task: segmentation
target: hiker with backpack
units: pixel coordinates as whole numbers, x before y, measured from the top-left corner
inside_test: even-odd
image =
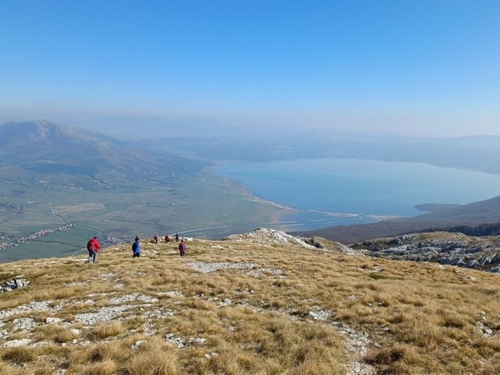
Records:
[[[180,256],[183,257],[186,255],[187,246],[184,241],[184,239],[182,239],[179,245]]]
[[[88,241],[87,246],[88,254],[88,258],[87,263],[97,263],[97,259],[98,253],[101,247],[101,246],[96,236],[93,237],[93,238]]]
[[[140,252],[141,252],[139,240],[138,236],[137,235],[133,244],[132,243],[133,258],[138,257],[140,257]]]

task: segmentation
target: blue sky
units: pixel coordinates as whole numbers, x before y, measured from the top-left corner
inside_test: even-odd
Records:
[[[204,0],[148,1],[0,0],[0,119],[11,120],[50,119],[67,121],[116,116],[208,119],[226,124],[243,125],[330,127],[335,129],[425,135],[500,134],[500,0],[344,0],[340,1]]]

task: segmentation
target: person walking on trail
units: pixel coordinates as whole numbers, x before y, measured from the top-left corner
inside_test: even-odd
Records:
[[[176,242],[179,242],[179,236],[176,232],[175,237]]]
[[[88,258],[87,263],[97,263],[97,259],[98,253],[101,248],[101,246],[96,236],[93,237],[93,238],[88,241],[87,246],[88,254]]]
[[[154,239],[155,244],[158,244],[158,240],[159,238],[157,234],[156,236],[155,234]]]
[[[170,239],[168,233],[165,237],[165,243],[171,242],[170,241]]]
[[[132,243],[133,258],[138,257],[140,257],[140,252],[141,252],[139,239],[137,235],[133,244]]]
[[[183,257],[186,255],[187,247],[187,246],[184,241],[185,240],[181,240],[180,244],[179,245],[180,256]]]

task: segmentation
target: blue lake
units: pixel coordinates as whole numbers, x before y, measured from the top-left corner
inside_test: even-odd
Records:
[[[447,203],[464,204],[487,199],[500,195],[500,176],[475,171],[436,167],[425,164],[400,162],[387,162],[371,160],[337,159],[309,159],[305,160],[281,161],[258,163],[231,163],[215,170],[216,174],[234,179],[246,187],[250,193],[260,198],[296,209],[273,227],[285,230],[305,230],[337,225],[357,224],[376,221],[382,217],[403,216],[409,217],[422,214],[413,206],[425,203]]]

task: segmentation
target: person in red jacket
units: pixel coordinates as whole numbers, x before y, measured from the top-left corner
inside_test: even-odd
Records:
[[[96,236],[93,237],[93,238],[88,241],[87,245],[88,255],[88,259],[87,263],[96,263],[99,250],[100,250],[101,246]]]

